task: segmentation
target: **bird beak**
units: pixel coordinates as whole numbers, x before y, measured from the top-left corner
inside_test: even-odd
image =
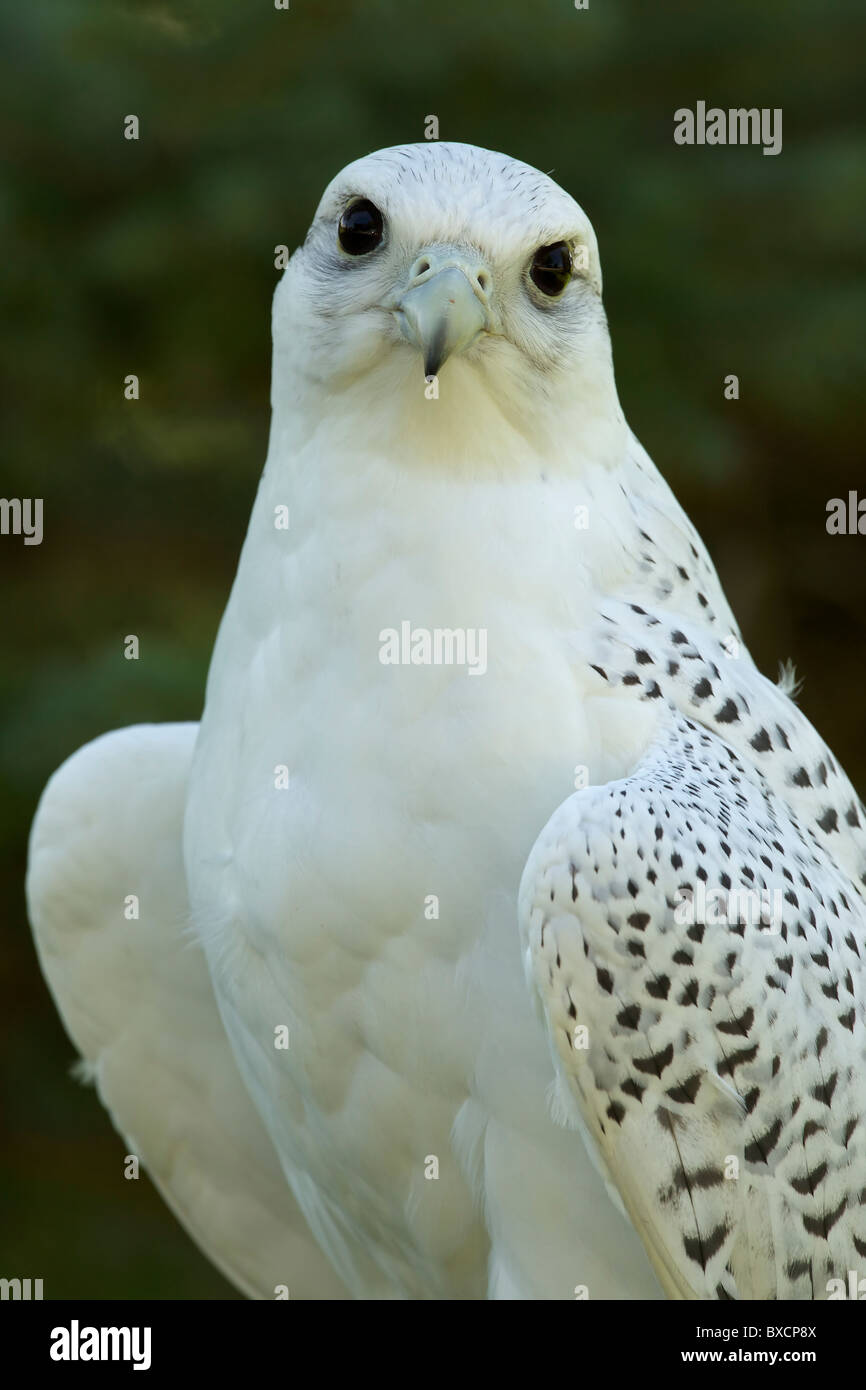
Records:
[[[451,354],[463,351],[490,327],[488,292],[493,279],[484,264],[452,248],[433,248],[419,256],[410,271],[409,283],[396,308],[395,312],[403,336],[422,352],[425,378],[434,377]]]

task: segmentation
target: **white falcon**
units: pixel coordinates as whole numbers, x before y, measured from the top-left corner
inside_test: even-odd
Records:
[[[40,958],[60,1011],[116,1124],[183,1222],[215,1262],[252,1297],[464,1299],[821,1298],[866,1257],[865,813],[843,771],[789,696],[752,664],[702,543],[624,419],[615,387],[596,239],[584,212],[552,179],[506,156],[459,144],[427,143],[384,150],[349,165],[331,184],[273,299],[273,416],[268,457],[212,663],[201,725],[144,726],[108,734],[75,754],[48,783],[33,829],[28,890]]]

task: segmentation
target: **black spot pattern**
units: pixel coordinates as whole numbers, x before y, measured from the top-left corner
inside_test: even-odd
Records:
[[[539,913],[562,958],[542,992],[555,1039],[566,997],[588,1029],[589,1047],[571,1052],[568,1074],[584,1116],[617,1120],[601,1147],[626,1193],[635,1184],[650,1220],[665,1222],[665,1242],[679,1253],[684,1286],[704,1297],[823,1298],[828,1278],[846,1278],[866,1243],[866,987],[866,836],[862,804],[815,731],[781,689],[761,677],[740,645],[732,659],[706,605],[701,620],[664,621],[664,608],[678,585],[694,585],[670,565],[655,614],[648,605],[605,600],[593,653],[609,688],[623,699],[657,703],[659,738],[626,782],[588,788],[554,815],[532,855],[537,887],[528,928],[539,964]],[[775,1259],[758,1275],[748,1267],[744,1230],[768,1228],[770,1205],[782,1249],[778,1284]],[[642,559],[658,579],[666,562],[646,532]],[[698,1174],[722,1172],[733,1157],[740,1176],[703,1184]],[[699,890],[713,894],[709,918],[700,921]],[[699,920],[688,920],[690,894]]]

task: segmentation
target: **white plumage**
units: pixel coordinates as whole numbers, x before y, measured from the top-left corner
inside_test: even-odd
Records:
[[[70,1032],[95,1074],[102,1098],[181,1219],[221,1268],[251,1295],[459,1298],[819,1297],[866,1252],[863,974],[866,850],[862,808],[840,768],[786,694],[754,669],[700,540],[626,424],[616,396],[594,234],[582,210],[548,178],[506,157],[462,145],[428,144],[383,151],[349,166],[330,186],[275,295],[272,441],[233,590],[215,649],[202,725],[123,730],[82,750],[50,782],[34,825],[28,891],[43,966]],[[471,677],[467,664],[383,664],[382,632],[485,633],[487,670]],[[777,892],[776,931],[740,919],[736,891]],[[718,920],[682,919],[681,904],[708,891]],[[123,921],[127,894],[140,895],[141,920]]]

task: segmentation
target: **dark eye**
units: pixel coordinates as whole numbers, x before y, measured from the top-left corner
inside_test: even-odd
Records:
[[[383,235],[383,216],[370,200],[359,200],[346,208],[341,217],[338,230],[338,236],[341,247],[350,255],[356,256],[365,254],[373,250],[381,243]]]
[[[572,259],[569,247],[566,242],[560,242],[544,247],[536,251],[531,262],[530,277],[537,288],[550,297],[555,297],[561,294],[570,280],[572,273]]]

